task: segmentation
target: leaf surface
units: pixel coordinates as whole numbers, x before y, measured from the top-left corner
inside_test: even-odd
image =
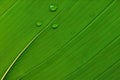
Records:
[[[17,0],[18,1],[12,0],[13,1],[6,0],[6,2],[1,1],[0,9],[2,12],[0,13],[2,17],[0,17],[0,72],[0,76],[1,80],[5,79],[6,80],[18,80],[16,79],[25,80],[119,80],[119,72],[120,46],[120,1],[118,0],[60,0],[29,0],[29,2],[26,0],[21,0],[23,1]],[[51,12],[49,8],[51,4],[57,4],[57,9],[55,12]],[[35,26],[39,22],[43,24],[39,27]],[[51,28],[55,24],[59,26],[55,29]],[[5,7],[6,3],[10,5]]]

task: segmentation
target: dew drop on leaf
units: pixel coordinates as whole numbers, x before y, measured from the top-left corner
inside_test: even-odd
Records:
[[[52,27],[54,29],[58,28],[58,24],[53,24]]]
[[[58,8],[56,4],[51,4],[49,7],[49,8],[51,12],[55,12],[57,9]]]
[[[37,22],[36,25],[38,27],[40,27],[42,24],[42,22]]]

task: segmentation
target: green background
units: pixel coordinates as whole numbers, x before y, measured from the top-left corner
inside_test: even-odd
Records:
[[[0,79],[3,80],[120,80],[120,0],[0,0]],[[57,8],[54,12],[50,10],[50,4],[57,6]],[[38,26],[39,24],[40,22],[40,26]]]

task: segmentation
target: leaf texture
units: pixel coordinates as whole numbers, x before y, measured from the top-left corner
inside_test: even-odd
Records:
[[[0,76],[1,80],[59,80],[119,80],[120,78],[120,47],[120,1],[118,0],[60,0],[28,0],[30,1],[24,0],[1,0],[0,3],[0,43]],[[55,12],[51,12],[49,7],[52,3],[57,5],[57,9]],[[42,26],[38,27],[36,25],[37,22],[42,22]],[[52,27],[53,24],[58,24],[58,28],[54,29]]]

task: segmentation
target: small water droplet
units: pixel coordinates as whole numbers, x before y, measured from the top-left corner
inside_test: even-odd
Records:
[[[36,25],[38,27],[40,27],[42,24],[42,22],[37,22]]]
[[[56,4],[51,4],[49,7],[51,12],[55,12],[57,9],[58,8]]]
[[[52,27],[54,29],[56,29],[58,26],[58,24],[53,24]]]

